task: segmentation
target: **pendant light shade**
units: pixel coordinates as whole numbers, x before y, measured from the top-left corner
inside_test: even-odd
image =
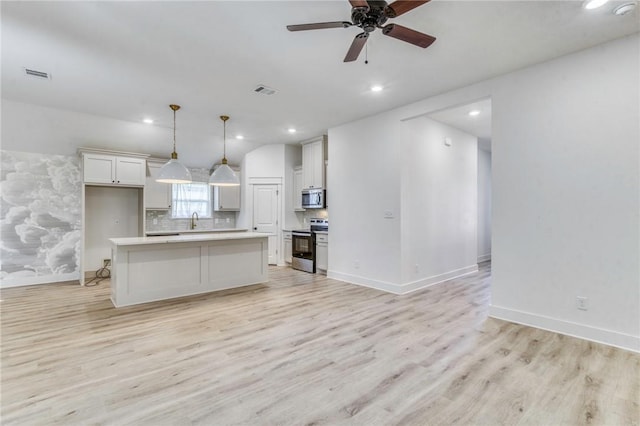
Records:
[[[239,179],[235,172],[228,166],[226,156],[226,121],[230,118],[227,116],[220,116],[220,119],[223,121],[224,131],[223,141],[224,145],[223,158],[220,166],[215,169],[210,178],[209,184],[215,186],[236,186],[240,185]]]
[[[180,106],[171,104],[170,107],[173,111],[174,126],[173,127],[173,151],[171,155],[171,159],[163,165],[156,179],[157,182],[166,183],[192,183],[192,177],[190,171],[178,161],[178,155],[176,151],[176,111],[180,109]]]

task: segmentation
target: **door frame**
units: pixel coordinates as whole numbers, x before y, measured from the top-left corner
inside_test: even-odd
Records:
[[[246,192],[250,193],[251,207],[251,214],[250,218],[251,222],[251,229],[253,232],[255,207],[253,203],[254,197],[254,190],[257,185],[277,185],[277,210],[276,239],[276,265],[280,266],[284,265],[284,252],[282,231],[284,210],[283,182],[281,177],[260,177],[262,178],[251,177],[248,181],[248,185],[251,190]]]

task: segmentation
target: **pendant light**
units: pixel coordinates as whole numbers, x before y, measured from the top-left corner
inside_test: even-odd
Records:
[[[241,184],[238,177],[232,169],[228,166],[226,156],[226,121],[230,118],[227,116],[220,116],[220,119],[224,122],[223,153],[223,158],[220,166],[217,167],[210,177],[209,184],[215,186],[237,186]]]
[[[180,106],[171,104],[170,107],[173,111],[173,118],[174,122],[173,127],[173,151],[171,155],[171,159],[163,165],[156,179],[157,182],[166,183],[192,183],[192,177],[190,171],[178,161],[178,155],[176,151],[176,111],[180,109]]]

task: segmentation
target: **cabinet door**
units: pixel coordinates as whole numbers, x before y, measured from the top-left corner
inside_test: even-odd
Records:
[[[236,186],[230,186],[226,187],[222,186],[218,186],[214,187],[214,211],[240,211],[241,195],[240,191],[241,185]],[[240,172],[236,172],[236,173],[240,179]]]
[[[296,211],[300,211],[304,210],[302,207],[302,201],[303,179],[303,169],[295,169],[293,173],[293,209]]]
[[[285,262],[290,263],[292,263],[292,243],[291,232],[289,232],[285,231],[284,233],[283,231],[284,247],[284,254]]]
[[[325,271],[328,269],[328,234],[320,234],[316,234],[316,268]]]
[[[312,144],[313,156],[313,167],[312,172],[313,188],[324,188],[324,159],[323,142],[317,142]]]
[[[146,178],[146,160],[137,158],[116,157],[116,184],[129,185],[144,186]]]
[[[171,209],[171,184],[161,183],[155,181],[163,164],[159,163],[148,163],[149,175],[146,179],[145,190],[145,209]]]
[[[310,143],[303,145],[303,188],[313,188],[313,179],[314,173],[313,169],[314,159],[314,152]]]
[[[328,268],[328,243],[316,243],[316,268],[326,271]]]
[[[319,141],[303,145],[303,182],[304,188],[324,188],[324,145],[323,141]]]
[[[116,183],[115,170],[116,170],[115,157],[106,155],[94,154],[83,154],[83,178],[85,183],[112,184]]]

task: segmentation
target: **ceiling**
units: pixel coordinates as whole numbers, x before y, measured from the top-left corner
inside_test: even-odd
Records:
[[[209,167],[222,156],[222,114],[229,115],[227,154],[231,163],[238,163],[245,152],[265,143],[293,143],[325,133],[328,128],[620,37],[640,31],[637,10],[622,17],[611,14],[615,1],[598,10],[583,10],[581,1],[456,1],[434,0],[392,21],[437,37],[437,41],[426,50],[391,38],[376,30],[368,40],[368,65],[361,59],[352,63],[341,62],[358,28],[289,32],[285,25],[350,19],[350,6],[347,0],[334,1],[260,1],[22,2],[2,1],[2,98],[136,122],[148,117],[156,121],[151,125],[166,128],[167,141],[159,141],[154,155],[167,156],[171,148],[172,102],[183,106],[178,113],[178,150],[182,161],[191,166]],[[23,66],[49,72],[53,79],[44,82],[24,77]],[[270,97],[252,91],[260,83],[278,90]],[[373,93],[368,89],[373,83],[385,86],[383,92]],[[232,139],[238,132],[246,136],[242,142]],[[299,131],[291,135],[286,130],[293,126]]]
[[[463,105],[457,106],[434,112],[428,115],[429,118],[459,129],[467,133],[478,137],[480,147],[485,150],[491,151],[491,133],[492,129],[491,124],[492,117],[491,98],[482,100]]]

